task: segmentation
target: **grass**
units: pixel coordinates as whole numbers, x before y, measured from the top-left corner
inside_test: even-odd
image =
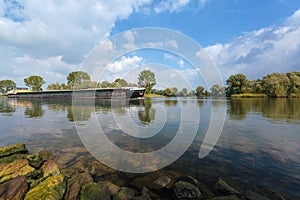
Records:
[[[249,93],[245,93],[243,94],[237,94],[231,95],[231,98],[267,98],[267,95],[265,94],[261,94]]]
[[[167,97],[162,95],[156,94],[144,94],[144,97],[155,98],[162,98]]]

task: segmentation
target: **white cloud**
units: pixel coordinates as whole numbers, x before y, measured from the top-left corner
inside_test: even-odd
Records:
[[[190,1],[188,0],[168,0],[166,1],[161,1],[154,9],[155,12],[157,13],[166,12],[164,11],[173,12],[178,12],[182,9],[189,4]]]
[[[48,61],[51,65],[50,59],[59,57],[61,61],[67,65],[79,66],[85,57],[95,46],[99,42],[108,36],[116,21],[120,19],[125,19],[134,12],[149,4],[152,0],[128,0],[124,1],[114,0],[109,1],[101,0],[79,1],[65,0],[67,1],[51,0],[46,0],[42,1],[34,0],[21,1],[21,3],[9,3],[10,1],[0,0],[0,51],[5,48],[5,54],[0,55],[1,68],[0,77],[7,77],[8,74],[1,74],[9,71],[10,79],[22,79],[21,74],[11,69],[12,63],[16,68],[18,63],[20,69],[25,67],[20,63],[16,62],[16,57],[21,58],[26,56],[37,60],[31,62],[38,63],[41,61]],[[27,65],[26,69],[28,73],[35,70],[34,66]],[[43,65],[38,67],[42,69]]]
[[[181,59],[179,59],[177,63],[180,67],[183,67],[184,65],[184,61]]]
[[[245,33],[239,37],[232,39],[228,44],[218,44],[204,48],[208,54],[217,65],[222,73],[224,79],[227,79],[230,74],[241,73],[245,73],[250,78],[260,78],[264,75],[274,72],[285,72],[295,70],[299,71],[300,61],[300,20],[294,20],[299,17],[300,10],[298,10],[290,17],[286,21],[283,25],[275,27],[268,27],[255,31]]]

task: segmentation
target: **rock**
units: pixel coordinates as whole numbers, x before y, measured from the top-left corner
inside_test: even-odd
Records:
[[[99,186],[97,183],[93,182],[90,182],[83,185],[80,191],[80,200],[100,200],[98,199],[105,200],[110,200],[110,195],[108,191],[104,188],[100,187]]]
[[[8,156],[14,154],[24,154],[28,153],[28,149],[26,148],[25,144],[19,143],[21,144],[15,144],[7,146],[0,148],[0,158]]]
[[[16,160],[18,160],[22,159],[26,156],[28,155],[25,154],[12,154],[12,155],[0,158],[0,163],[10,163]]]
[[[65,153],[67,153],[65,152],[79,154],[82,153],[86,153],[87,151],[87,149],[83,147],[70,147],[60,150]]]
[[[53,160],[55,158],[54,154],[50,151],[46,150],[42,150],[38,153],[44,162],[49,160]]]
[[[189,182],[197,186],[201,193],[204,199],[208,199],[213,197],[215,196],[206,185],[205,185],[195,178],[191,176],[183,176],[178,179],[184,181]]]
[[[24,176],[19,176],[15,178],[13,178],[4,183],[0,185],[0,199],[10,200],[14,199],[15,200],[19,200],[23,199],[24,196],[28,189],[28,187],[26,181],[26,177]]]
[[[28,177],[34,174],[35,170],[33,167],[29,166],[29,164],[27,160],[23,159],[21,160],[17,160],[11,163],[5,165],[1,165],[0,168],[0,183],[2,183],[10,179],[14,178],[18,176],[26,176]]]
[[[58,163],[61,165],[65,165],[74,160],[75,160],[75,159],[77,156],[77,154],[73,153],[63,153],[59,155],[58,159]]]
[[[114,195],[118,193],[120,191],[120,187],[108,181],[102,181],[98,182],[98,185],[103,188],[104,188],[108,191],[110,195]]]
[[[76,172],[72,174],[70,179],[68,181],[67,189],[65,197],[66,200],[71,200],[78,199],[79,193],[82,186],[83,185],[86,183],[91,182],[93,182],[93,178],[89,174],[85,173],[80,173]]]
[[[115,195],[113,197],[114,200],[129,200],[134,199],[136,192],[136,191],[130,188],[124,187],[122,187],[119,192]]]
[[[56,175],[52,176],[51,176],[46,179],[39,184],[35,187],[29,190],[24,199],[24,200],[43,199],[59,200],[62,199],[66,190],[66,180],[67,180],[65,176],[61,174]]]
[[[162,188],[170,188],[168,187],[172,181],[172,179],[167,176],[162,176],[160,177],[153,182],[153,183],[156,187],[157,188],[161,189]]]
[[[60,171],[57,161],[53,160],[50,160],[45,163],[44,164],[41,168],[41,169],[43,176],[43,177],[47,177],[51,175],[61,174],[60,173]]]
[[[34,154],[32,155],[26,155],[24,158],[28,160],[30,166],[34,167],[35,169],[39,169],[41,167],[43,163],[43,159],[41,158],[39,154]]]
[[[220,178],[217,183],[215,187],[217,191],[221,193],[222,194],[230,195],[231,194],[235,195],[239,197],[241,196],[240,193],[221,178]]]
[[[175,186],[174,190],[175,194],[178,199],[182,199],[193,198],[200,199],[201,193],[197,186],[194,185],[190,183],[182,181],[180,181],[176,183],[175,182]]]
[[[229,195],[231,196],[219,196],[208,199],[209,200],[240,200],[240,198],[238,198],[238,197],[234,195]]]
[[[99,177],[106,174],[111,173],[116,171],[117,170],[108,167],[101,163],[102,162],[97,161],[93,161],[89,163],[88,164],[88,165],[86,169],[85,168],[85,172],[91,174],[93,176]]]
[[[259,194],[249,190],[247,190],[246,193],[246,199],[253,200],[268,200],[270,199]]]

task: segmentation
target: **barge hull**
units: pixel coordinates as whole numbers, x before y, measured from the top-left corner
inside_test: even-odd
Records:
[[[106,99],[110,99],[117,98],[115,99],[134,98],[142,98],[144,95],[145,89],[143,88],[133,88],[135,89],[129,88],[104,88],[98,89],[73,90],[59,90],[32,92],[23,92],[7,94],[8,98],[93,98]]]

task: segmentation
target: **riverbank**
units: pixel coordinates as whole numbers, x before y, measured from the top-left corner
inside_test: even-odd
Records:
[[[162,95],[156,94],[144,94],[144,97],[149,98],[165,98],[167,97]]]
[[[199,180],[176,171],[170,170],[160,170],[155,172],[144,174],[137,174],[123,173],[110,168],[96,160],[88,162],[85,155],[86,149],[79,147],[75,147],[64,149],[62,155],[58,156],[47,150],[43,150],[36,154],[29,154],[28,150],[24,144],[16,144],[0,148],[0,199],[52,199],[56,200],[63,199],[117,199],[121,200],[132,199],[138,200],[155,199],[208,199],[212,200],[225,199],[248,199],[252,200],[257,199],[285,199],[281,194],[271,190],[266,190],[261,194],[251,190],[243,191],[236,185],[221,177],[215,182],[213,187],[205,185]]]

